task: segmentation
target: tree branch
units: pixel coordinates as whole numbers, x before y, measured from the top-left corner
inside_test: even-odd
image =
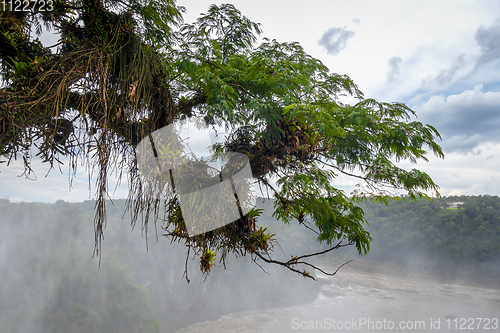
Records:
[[[310,263],[302,261],[298,261],[301,259],[320,255],[324,254],[339,248],[352,245],[352,241],[346,244],[342,244],[342,240],[336,245],[326,250],[310,254],[300,256],[296,257],[292,256],[292,259],[285,262],[264,257],[263,255],[258,252],[254,252],[252,253],[265,262],[280,265],[285,267],[292,271],[297,273],[303,276],[316,280],[315,278],[305,271],[301,271],[293,267],[294,265],[303,264],[313,268],[328,276],[332,276],[336,274],[340,268],[349,263],[353,261],[353,260],[344,263],[336,269],[333,273],[329,273],[318,267]]]

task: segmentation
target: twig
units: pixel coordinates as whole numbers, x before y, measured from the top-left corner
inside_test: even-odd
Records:
[[[185,262],[185,269],[183,274],[182,277],[183,279],[185,275],[185,277],[188,284],[190,283],[190,281],[188,277],[188,262],[190,250],[190,246],[188,246],[188,249]]]
[[[304,276],[305,277],[312,278],[310,279],[316,280],[315,278],[308,273],[304,271],[302,272],[290,266],[292,265],[284,262],[271,259],[268,259],[264,257],[259,253],[258,252],[254,252],[255,255],[267,263],[271,263],[280,265],[285,267],[292,271]]]
[[[311,267],[317,270],[326,275],[331,276],[335,275],[341,267],[353,261],[351,260],[344,263],[336,269],[334,273],[329,273],[318,267],[310,263],[303,261],[298,261],[301,259],[324,254],[336,249],[346,246],[352,245],[352,243],[341,244],[343,243],[341,241],[333,247],[326,250],[310,254],[304,255],[297,257],[293,257],[289,260],[285,262],[277,260],[272,259],[271,257],[267,258],[257,252],[254,252],[255,255],[267,263],[271,263],[280,265],[285,267],[292,271],[297,273],[303,276],[316,280],[316,279],[307,272],[296,269],[292,266],[296,265],[301,264]],[[256,262],[256,260],[253,261]]]

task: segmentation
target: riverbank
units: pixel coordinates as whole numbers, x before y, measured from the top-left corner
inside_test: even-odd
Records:
[[[414,278],[432,280],[440,283],[464,285],[469,286],[500,289],[500,276],[489,276],[485,275],[480,272],[468,271],[465,270],[456,274],[443,272],[421,271],[413,270],[398,264],[392,263],[385,263],[363,257],[352,258],[344,257],[337,257],[333,258],[320,258],[317,263],[324,267],[331,267],[329,271],[335,271],[340,265],[352,259],[353,261],[345,265],[339,270],[337,274],[342,274],[343,272],[364,273],[372,273],[382,275],[410,278]]]

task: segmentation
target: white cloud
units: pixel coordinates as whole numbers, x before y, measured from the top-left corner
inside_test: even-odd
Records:
[[[421,84],[425,87],[438,87],[447,86],[458,79],[458,75],[460,71],[464,68],[466,63],[465,60],[465,53],[461,53],[455,60],[452,66],[445,69],[441,69],[437,75],[423,80]]]
[[[477,29],[475,36],[477,42],[481,49],[481,55],[477,59],[476,64],[476,68],[495,61],[500,60],[500,17],[495,20],[494,24],[487,28],[482,25],[482,26]]]
[[[463,93],[446,96],[441,95],[433,96],[419,105],[412,105],[421,121],[433,125],[442,134],[444,139],[443,146],[450,151],[468,150],[473,148],[482,142],[500,142],[500,132],[498,129],[500,125],[500,92],[484,92],[482,83],[469,90],[461,92]],[[418,97],[413,101],[419,101]]]
[[[405,168],[416,168],[429,174],[432,178],[440,187],[439,193],[446,196],[453,195],[482,195],[486,194],[495,195],[500,195],[500,153],[500,143],[482,143],[475,149],[465,154],[456,152],[448,153],[443,160],[433,156],[429,156],[429,162],[418,163],[417,165],[406,162],[399,164]]]
[[[339,54],[343,50],[347,47],[347,41],[355,36],[355,32],[346,29],[346,27],[342,28],[338,27],[332,27],[325,31],[320,39],[318,40],[318,44],[325,48],[327,54],[335,56]]]
[[[401,57],[393,57],[388,60],[389,67],[389,71],[387,75],[388,82],[393,82],[397,81],[400,74],[400,69],[399,65],[400,65],[402,61]]]
[[[476,147],[483,141],[486,141],[481,134],[475,134],[469,137],[464,134],[460,135],[455,135],[449,138],[445,137],[442,143],[440,144],[445,152],[455,152],[463,154],[467,154],[467,153],[472,151],[472,149]]]

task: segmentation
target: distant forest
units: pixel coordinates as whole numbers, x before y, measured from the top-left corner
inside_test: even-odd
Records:
[[[400,264],[412,269],[427,272],[434,272],[440,276],[451,277],[459,275],[468,281],[487,282],[500,281],[500,198],[496,196],[451,196],[433,200],[403,201],[392,202],[388,205],[369,203],[362,205],[369,224],[368,228],[373,239],[371,252],[367,255],[369,259]]]
[[[3,283],[0,289],[0,326],[2,331],[27,333],[34,332],[174,332],[193,323],[217,319],[222,315],[234,312],[312,302],[320,291],[321,285],[273,265],[263,265],[265,272],[248,258],[230,258],[227,269],[217,264],[205,282],[199,270],[199,261],[191,254],[188,264],[189,286],[183,278],[187,249],[181,244],[171,244],[158,227],[158,241],[153,227],[148,234],[148,251],[139,226],[132,231],[125,212],[125,200],[118,200],[108,206],[108,225],[105,231],[101,267],[97,258],[92,258],[94,241],[93,229],[94,201],[79,203],[58,202],[54,204],[36,203],[10,203],[3,199],[0,203],[0,269]],[[391,273],[393,265],[428,274],[450,278],[460,276],[465,281],[493,284],[500,282],[500,199],[495,196],[463,196],[429,200],[393,202],[389,205],[369,203],[362,204],[373,241],[371,252],[361,260],[353,251],[342,249],[323,256],[319,262],[330,267],[330,271],[346,259],[353,258],[364,266],[376,265],[385,273]],[[272,218],[273,201],[259,198],[258,207],[265,210],[259,221],[270,231],[281,235],[275,254],[284,258],[301,253],[321,250],[327,246],[315,243],[315,234],[295,223],[286,226]]]
[[[393,201],[388,204],[366,202],[361,204],[369,225],[364,225],[373,239],[370,252],[364,257],[358,256],[354,248],[344,248],[330,255],[325,255],[316,262],[319,264],[336,265],[351,259],[355,261],[345,267],[378,273],[416,275],[432,278],[442,278],[467,283],[485,284],[500,287],[500,198],[496,196],[454,196],[414,201],[406,200]],[[300,251],[317,250],[309,246],[314,239],[314,234],[296,225],[285,226],[281,223],[276,223],[272,217],[272,201],[262,202],[262,198],[259,202],[266,213],[261,220],[270,230],[281,229],[277,233],[285,236],[279,243],[286,253],[293,252],[294,247],[299,247]]]

